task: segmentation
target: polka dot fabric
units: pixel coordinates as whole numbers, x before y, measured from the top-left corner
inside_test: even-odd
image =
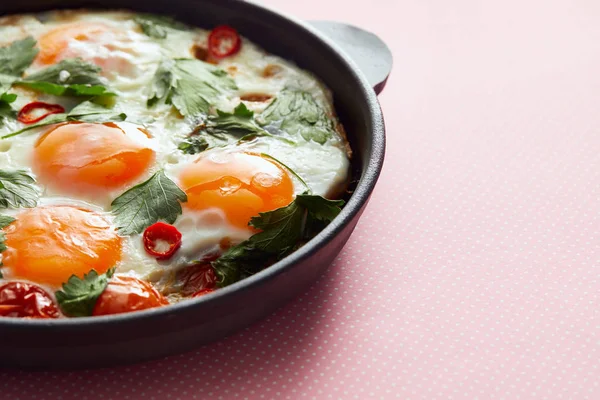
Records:
[[[389,143],[385,168],[371,202],[350,241],[330,269],[309,291],[265,320],[233,336],[190,353],[129,367],[77,372],[0,372],[0,399],[371,399],[600,399],[600,125],[600,52],[600,4],[582,0],[478,2],[474,1],[373,0],[366,5],[338,0],[293,2],[272,0],[265,2],[306,19],[338,19],[360,25],[381,35],[392,47],[396,64],[386,91],[380,97],[386,117]]]

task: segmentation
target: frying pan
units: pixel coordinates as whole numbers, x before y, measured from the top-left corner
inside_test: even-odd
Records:
[[[0,2],[0,15],[68,8],[83,8],[127,9],[173,16],[189,24],[209,29],[220,24],[233,25],[240,33],[272,53],[293,61],[320,77],[333,92],[335,105],[354,152],[353,167],[357,184],[341,214],[323,231],[299,250],[268,268],[242,281],[202,297],[166,307],[113,316],[52,320],[0,319],[0,367],[69,369],[108,366],[145,360],[187,351],[226,336],[264,317],[309,287],[332,262],[352,233],[369,199],[383,164],[385,145],[384,121],[376,95],[384,86],[391,67],[391,53],[376,36],[356,28],[338,23],[324,22],[307,23],[250,2],[230,0],[24,0]]]

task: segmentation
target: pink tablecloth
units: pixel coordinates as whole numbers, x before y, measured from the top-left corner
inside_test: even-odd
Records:
[[[600,2],[578,0],[436,1],[432,0],[304,1],[269,0],[265,2],[304,18],[344,20],[377,32],[389,43],[395,55],[395,69],[381,100],[387,120],[389,144],[385,169],[371,203],[352,238],[329,272],[308,292],[266,320],[234,336],[194,352],[146,364],[91,372],[65,373],[0,372],[0,399],[137,399],[268,398],[537,399],[600,399]]]

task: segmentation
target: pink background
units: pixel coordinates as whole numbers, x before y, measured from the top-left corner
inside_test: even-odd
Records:
[[[389,144],[385,169],[371,203],[348,245],[328,272],[308,292],[266,320],[234,336],[194,352],[136,366],[75,373],[48,373],[0,372],[0,399],[137,399],[266,398],[537,399],[600,399],[600,320],[599,316],[600,262],[600,3],[593,0],[510,0],[498,1],[370,0],[366,2],[312,0],[296,1],[270,0],[264,2],[303,18],[343,20],[374,31],[386,40],[395,55],[395,67],[386,90],[380,97],[387,121]]]

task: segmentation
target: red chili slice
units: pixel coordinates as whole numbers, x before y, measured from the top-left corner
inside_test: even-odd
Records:
[[[144,230],[143,239],[144,245],[147,253],[161,260],[167,259],[171,257],[181,245],[182,234],[174,226],[161,222],[157,222]],[[165,251],[157,250],[158,241],[166,242],[169,246]]]
[[[226,25],[222,25],[213,29],[209,35],[208,40],[208,50],[211,55],[216,58],[224,58],[235,54],[241,49],[241,38],[235,29]]]
[[[24,106],[19,112],[17,116],[17,120],[25,124],[30,124],[35,123],[40,121],[49,115],[54,114],[60,113],[64,113],[65,109],[61,106],[57,104],[52,104],[41,102],[31,102]],[[45,110],[46,112],[39,115],[35,112],[39,110]]]

